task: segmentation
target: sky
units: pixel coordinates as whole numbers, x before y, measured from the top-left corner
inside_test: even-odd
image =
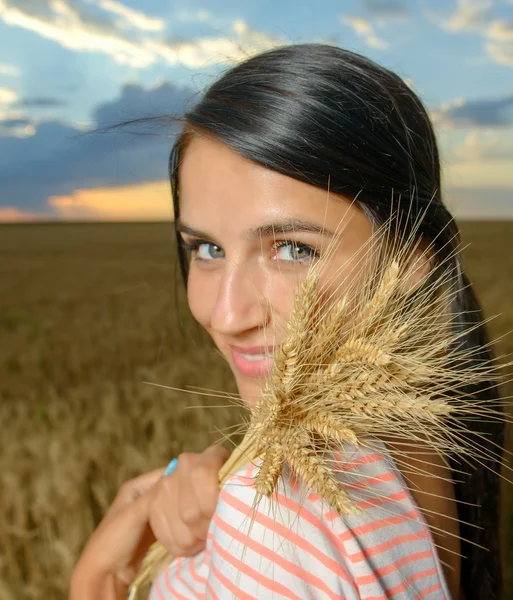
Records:
[[[155,127],[142,136],[104,128],[136,117],[182,114],[223,71],[250,55],[284,44],[311,42],[330,43],[356,51],[397,72],[422,99],[434,122],[441,150],[445,202],[457,219],[513,219],[513,0],[186,0],[0,0],[0,221],[69,220],[158,220],[171,218],[171,203],[166,164],[177,125]]]

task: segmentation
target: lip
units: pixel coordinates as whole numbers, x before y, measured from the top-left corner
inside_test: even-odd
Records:
[[[258,378],[262,378],[268,376],[273,363],[272,353],[274,352],[274,347],[264,346],[244,347],[230,346],[233,363],[236,369],[242,374],[249,377]],[[267,355],[265,354],[271,354],[271,356],[265,356],[261,359],[257,358],[250,359],[249,356]]]

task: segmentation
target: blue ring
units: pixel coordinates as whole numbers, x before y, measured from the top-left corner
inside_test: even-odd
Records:
[[[165,472],[164,472],[163,476],[166,476],[172,473],[176,468],[178,463],[178,459],[177,458],[173,458],[170,462],[166,468]]]

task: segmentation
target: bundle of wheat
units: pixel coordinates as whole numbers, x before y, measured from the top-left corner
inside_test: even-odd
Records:
[[[455,328],[451,300],[458,291],[456,275],[447,258],[419,277],[422,259],[433,255],[431,247],[421,250],[414,234],[400,244],[390,221],[377,230],[355,264],[361,267],[359,277],[345,278],[333,286],[337,273],[327,276],[323,271],[326,261],[317,260],[301,283],[287,327],[287,336],[275,354],[271,374],[258,402],[251,410],[251,418],[243,441],[219,473],[220,484],[244,465],[258,458],[261,462],[255,482],[257,497],[272,497],[285,464],[313,491],[341,514],[357,512],[357,508],[341,485],[334,472],[329,450],[347,443],[372,447],[379,440],[396,438],[427,444],[441,456],[485,461],[494,451],[489,441],[473,433],[468,426],[468,419],[505,419],[500,406],[482,403],[463,391],[481,382],[498,381],[497,367],[476,360],[478,348],[468,348],[461,342],[470,329]],[[152,546],[130,591],[130,599],[171,560],[162,546],[157,543]],[[390,447],[390,453],[399,465],[404,458],[400,445]]]

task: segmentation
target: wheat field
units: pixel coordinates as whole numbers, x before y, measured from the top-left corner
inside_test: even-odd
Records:
[[[85,541],[123,481],[142,472],[163,465],[181,451],[198,451],[221,438],[220,430],[241,422],[241,409],[221,407],[226,402],[195,393],[187,394],[158,386],[195,387],[236,391],[228,369],[189,315],[176,263],[173,228],[171,223],[140,224],[40,224],[0,226],[0,415],[2,426],[0,460],[0,600],[64,599],[72,567]],[[464,252],[466,266],[488,316],[503,313],[489,324],[494,339],[513,329],[513,278],[513,222],[461,223],[463,241],[471,244]],[[504,485],[502,512],[505,565],[513,562],[513,486]],[[513,352],[513,333],[497,343],[497,354]],[[506,569],[505,588],[513,584],[513,573]],[[513,450],[511,435],[507,445]]]

